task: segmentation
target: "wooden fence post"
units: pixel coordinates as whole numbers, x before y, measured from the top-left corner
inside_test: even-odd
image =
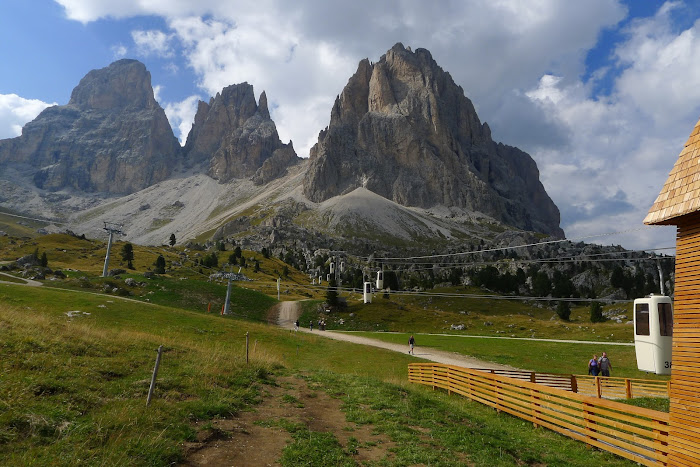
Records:
[[[149,405],[151,400],[154,389],[160,361],[162,353],[162,345],[160,345],[157,351],[157,355],[155,364],[150,385],[149,390],[147,397],[147,406]]]
[[[495,388],[495,392],[496,406],[497,413],[501,413],[501,389],[500,385],[498,381],[492,380],[493,387]]]
[[[631,399],[632,397],[632,393],[631,380],[627,378],[625,379],[626,399]]]
[[[452,393],[452,368],[451,366],[447,368],[447,377],[448,395],[451,395]]]
[[[574,393],[578,393],[578,390],[577,379],[575,375],[571,375],[571,391]]]
[[[540,409],[539,410],[540,405],[539,400],[540,402],[539,392],[531,388],[530,392],[532,401],[531,400],[532,405],[533,427],[537,428],[540,426],[538,422],[539,419]]]
[[[587,440],[596,440],[595,433],[596,431],[589,425],[594,425],[597,423],[593,420],[591,420],[592,410],[595,407],[590,404],[583,402],[583,412],[584,430]],[[587,444],[590,448],[593,443],[588,442]]]
[[[597,398],[601,398],[602,396],[601,385],[600,381],[600,377],[596,376],[595,379],[595,385]]]
[[[656,434],[664,435],[668,436],[669,427],[667,423],[659,422],[654,422],[653,427],[653,433]],[[667,447],[669,443],[661,441],[657,439],[654,439],[654,444],[663,447]],[[656,453],[666,456],[666,452],[659,450],[655,450]]]

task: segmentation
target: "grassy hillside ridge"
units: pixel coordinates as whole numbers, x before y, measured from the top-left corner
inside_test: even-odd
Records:
[[[518,465],[522,464],[577,465],[631,465],[608,454],[593,452],[574,442],[476,404],[405,384],[409,356],[324,339],[316,335],[295,333],[262,324],[123,299],[52,288],[32,288],[16,285],[0,285],[0,464],[11,465],[164,465],[183,460],[183,442],[196,439],[203,421],[229,417],[255,406],[278,374],[300,372],[341,401],[349,423],[368,424],[401,447],[385,454],[388,465],[424,464],[441,465]],[[324,434],[299,426],[293,430],[303,436],[290,446],[294,458],[319,456],[318,444],[302,441],[323,439]],[[148,409],[144,403],[158,345],[165,347],[154,398]],[[335,454],[347,465],[353,465],[353,446],[336,446]],[[245,363],[245,333],[250,334],[250,364]]]
[[[281,277],[280,300],[313,299],[322,300],[327,290],[322,286],[312,286],[306,274],[277,258],[264,256],[261,252],[243,250],[242,256],[246,258],[246,266],[222,266],[233,252],[234,245],[225,244],[226,251],[219,251],[213,246],[207,252],[181,246],[156,248],[134,245],[134,270],[127,269],[119,254],[124,242],[116,242],[113,247],[111,265],[127,270],[118,278],[100,278],[106,247],[103,242],[81,239],[70,235],[56,234],[30,239],[0,238],[0,261],[12,261],[24,255],[46,252],[50,268],[66,270],[67,280],[45,280],[45,285],[77,289],[90,289],[192,310],[220,312],[226,293],[226,281],[221,279],[210,280],[210,274],[224,269],[243,272],[251,281],[233,281],[232,312],[254,319],[265,320],[264,310],[274,303],[271,297],[277,298],[277,279]],[[442,286],[429,292],[454,295],[449,297],[405,295],[401,293],[375,294],[371,304],[362,304],[362,294],[342,292],[349,305],[345,311],[325,317],[329,329],[349,330],[447,333],[542,338],[562,338],[597,341],[632,342],[632,303],[609,305],[604,310],[616,310],[622,321],[591,324],[588,305],[573,306],[570,322],[563,321],[556,317],[555,302],[471,298],[470,294],[483,295],[484,291],[476,287],[458,286]],[[151,270],[159,253],[166,258],[167,274],[145,280],[143,273]],[[213,253],[219,257],[219,267],[206,267],[201,264],[205,257]],[[311,309],[305,319],[318,320],[318,315]],[[138,285],[127,285],[127,279],[133,279]],[[461,324],[464,330],[453,330]]]

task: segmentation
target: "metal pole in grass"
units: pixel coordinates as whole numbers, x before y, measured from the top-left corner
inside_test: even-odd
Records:
[[[246,364],[250,363],[249,362],[249,332],[246,332]]]
[[[159,367],[161,357],[162,353],[162,345],[160,345],[157,351],[157,355],[151,381],[147,398],[147,406],[149,405],[151,400],[155,385],[155,383]]]

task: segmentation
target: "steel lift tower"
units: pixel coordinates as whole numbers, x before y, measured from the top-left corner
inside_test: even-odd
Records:
[[[103,270],[102,277],[107,277],[108,273],[110,254],[114,233],[119,235],[123,234],[122,229],[123,225],[121,224],[112,223],[104,222],[104,230],[109,232],[109,237],[106,255]]]

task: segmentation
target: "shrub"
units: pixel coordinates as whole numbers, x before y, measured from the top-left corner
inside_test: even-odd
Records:
[[[559,301],[556,311],[556,312],[560,319],[565,320],[563,321],[568,321],[570,320],[571,310],[568,302],[563,301]]]
[[[603,315],[602,305],[598,302],[592,302],[590,308],[590,319],[592,323],[601,322],[605,321],[605,317]]]

